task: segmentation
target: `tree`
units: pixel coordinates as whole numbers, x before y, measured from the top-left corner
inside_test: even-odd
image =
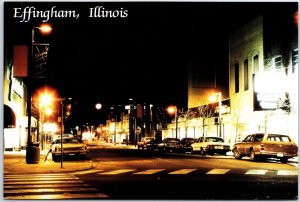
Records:
[[[289,116],[291,112],[291,103],[290,96],[288,92],[285,92],[283,97],[278,100],[277,104],[277,108],[284,111],[286,113],[287,117],[287,132],[289,136]]]
[[[287,115],[289,115],[291,111],[291,104],[290,97],[288,92],[285,92],[283,97],[281,99],[280,97],[277,103],[277,108],[282,110],[286,112]]]
[[[204,132],[205,130],[204,129],[206,125],[205,121],[210,118],[214,115],[216,111],[216,107],[212,107],[214,106],[207,104],[209,105],[205,105],[199,106],[196,108],[196,114],[197,118],[202,118],[202,124],[203,132],[203,136],[205,135]]]
[[[181,113],[178,118],[178,119],[180,122],[184,122],[185,132],[185,137],[187,137],[187,132],[189,125],[190,120],[194,117],[194,113],[193,110],[189,109],[185,112],[181,112]]]

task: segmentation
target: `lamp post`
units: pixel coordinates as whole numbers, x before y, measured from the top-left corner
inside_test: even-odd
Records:
[[[173,114],[174,114],[175,118],[175,137],[177,138],[178,131],[177,133],[178,129],[178,117],[177,112],[178,114],[177,106],[171,106],[167,108],[168,113]]]
[[[63,141],[64,125],[64,109],[66,98],[58,98],[55,100],[60,101],[61,109],[61,121],[60,119],[61,125],[61,133],[60,137],[61,147],[61,168],[63,168]],[[71,98],[67,98],[68,101],[69,99],[69,101],[73,99]]]
[[[60,140],[61,144],[61,168],[63,168],[63,129],[64,125],[63,120],[64,114],[63,110],[64,106],[64,100],[66,99],[62,98],[60,99],[61,109],[61,142]]]
[[[35,29],[42,31],[40,32],[46,34],[51,32],[52,30],[51,26],[48,24],[43,24],[39,27],[33,27],[31,33],[32,33],[31,40],[31,55],[30,66],[32,66],[32,67],[28,67],[28,72],[27,95],[27,104],[28,124],[28,128],[27,141],[26,158],[26,162],[27,164],[34,163],[38,163],[38,160],[34,160],[37,156],[34,151],[32,147],[34,147],[33,146],[31,138],[31,116],[32,118],[31,108],[32,100],[31,102],[32,90],[32,79],[33,72],[32,70],[34,63],[34,47],[35,43],[34,36]]]
[[[210,96],[209,100],[210,98],[210,101],[215,102],[216,100],[216,96],[218,96],[218,105],[219,111],[218,115],[219,123],[219,137],[222,137],[222,130],[221,132],[222,126],[221,119],[221,115],[222,101],[221,103],[222,96],[221,92],[216,92],[218,93],[214,93]]]

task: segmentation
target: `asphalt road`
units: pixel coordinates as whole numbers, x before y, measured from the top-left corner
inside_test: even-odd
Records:
[[[73,173],[73,175],[105,194],[111,199],[120,199],[129,200],[133,199],[144,200],[152,199],[183,200],[205,200],[209,199],[216,200],[273,200],[298,199],[298,168],[288,164],[283,164],[278,161],[257,162],[253,162],[248,159],[236,160],[229,156],[209,156],[203,157],[191,155],[176,155],[167,153],[163,154],[153,152],[124,149],[95,148],[91,150],[91,157],[93,161],[98,162],[96,168],[88,172],[83,172]]]
[[[94,163],[95,167],[89,170],[76,171],[69,173],[25,174],[20,173],[16,174],[4,175],[5,182],[4,185],[5,190],[4,195],[4,199],[11,199],[15,200],[20,199],[58,199],[62,200],[71,199],[83,199],[87,200],[91,199],[134,200],[298,200],[298,167],[292,164],[284,164],[275,160],[263,162],[253,162],[249,159],[236,160],[230,156],[204,156],[185,154],[163,153],[144,151],[134,149],[110,147],[90,147],[90,158],[85,160],[79,159],[65,159],[66,163],[68,161],[81,163]]]

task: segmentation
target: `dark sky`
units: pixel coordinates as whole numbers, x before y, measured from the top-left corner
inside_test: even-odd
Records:
[[[175,2],[73,2],[57,2],[5,3],[5,21],[4,28],[5,34],[4,38],[8,40],[13,44],[19,44],[30,43],[32,27],[40,23],[41,19],[35,18],[26,23],[13,17],[13,8],[18,7],[34,6],[38,10],[48,10],[55,5],[57,10],[74,10],[81,15],[77,20],[73,19],[52,18],[48,21],[54,28],[52,35],[43,40],[48,40],[50,44],[49,61],[49,68],[52,76],[40,82],[48,83],[59,89],[59,93],[64,97],[71,97],[83,106],[87,104],[90,108],[86,112],[94,110],[94,103],[101,102],[105,107],[114,104],[128,104],[128,97],[134,97],[138,100],[161,105],[174,104],[187,108],[187,69],[190,63],[205,64],[198,68],[210,68],[219,73],[216,75],[218,84],[228,86],[228,34],[240,25],[251,20],[262,12],[272,13],[276,15],[293,4],[297,7],[297,3],[285,2]],[[102,6],[107,10],[128,10],[128,18],[89,18],[89,7]],[[215,70],[216,66],[222,68]]]

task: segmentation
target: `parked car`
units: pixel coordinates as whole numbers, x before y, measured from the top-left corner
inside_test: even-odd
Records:
[[[88,147],[82,140],[75,138],[64,137],[62,142],[63,148],[63,155],[66,156],[74,156],[72,155],[82,156],[86,158],[88,154]],[[56,161],[60,156],[61,158],[61,139],[57,139],[52,142],[51,149],[52,157],[53,161]]]
[[[192,153],[200,153],[201,155],[210,154],[212,155],[216,153],[219,154],[226,155],[226,153],[230,151],[230,146],[229,144],[224,142],[223,138],[219,137],[201,137],[197,140],[191,145],[192,149]]]
[[[185,137],[187,138],[183,138],[182,137],[181,142],[183,146],[183,152],[191,152],[192,150],[191,144],[195,142],[197,139],[195,138]]]
[[[154,151],[152,150],[157,150],[158,148],[158,144],[161,143],[161,140],[153,139],[149,141],[146,145],[146,149],[149,150]]]
[[[256,133],[247,136],[242,142],[235,144],[232,151],[233,155],[236,159],[240,159],[245,156],[249,156],[251,160],[264,160],[267,158],[275,158],[280,159],[281,163],[286,163],[289,159],[298,156],[298,147],[294,141],[287,135],[277,134],[272,134]]]
[[[152,137],[142,137],[141,142],[140,140],[137,144],[139,150],[140,148],[143,149],[145,148],[146,149],[147,144],[150,140],[154,140],[156,138]]]
[[[183,148],[183,146],[181,142],[178,138],[164,138],[162,142],[157,145],[159,151],[168,151],[181,152]]]

